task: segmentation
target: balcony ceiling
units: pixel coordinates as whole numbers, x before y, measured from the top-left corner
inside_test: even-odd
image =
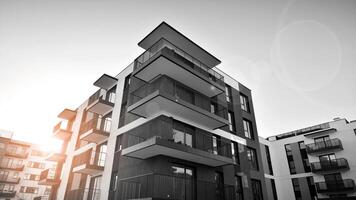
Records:
[[[100,88],[107,90],[111,89],[117,82],[118,80],[117,78],[110,76],[106,74],[103,74],[99,79],[94,82],[94,85]]]
[[[109,137],[109,133],[106,133],[102,131],[94,129],[92,129],[88,131],[87,132],[80,135],[80,139],[86,141],[94,143],[99,143],[103,141]]]
[[[146,50],[158,41],[159,39],[164,38],[195,58],[202,62],[209,67],[212,68],[221,63],[221,61],[211,54],[192,41],[188,38],[172,27],[163,21],[159,26],[158,26],[150,33],[143,39],[137,44]]]
[[[183,101],[173,100],[168,97],[161,95],[156,91],[134,104],[128,107],[128,111],[137,115],[144,117],[148,117],[156,114],[162,112],[166,112],[183,118],[187,120],[187,121],[191,121],[204,126],[210,129],[214,129],[219,128],[228,124],[227,120],[221,117],[215,115],[209,112],[190,104]]]

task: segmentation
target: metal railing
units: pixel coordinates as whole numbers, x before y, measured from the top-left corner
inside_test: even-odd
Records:
[[[80,132],[81,134],[86,132],[92,129],[102,131],[106,133],[110,133],[111,123],[111,118],[103,118],[99,116],[95,116],[94,118],[87,122],[82,124],[80,130]]]
[[[12,164],[10,165],[2,163],[1,165],[0,163],[0,168],[3,169],[8,169],[20,171],[23,171],[24,167],[24,164]]]
[[[173,128],[173,122],[166,121],[162,119],[156,119],[151,122],[149,122],[138,127],[131,131],[126,132],[124,135],[123,145],[123,149],[143,142],[153,138],[156,138],[174,143],[180,144],[185,146],[197,149],[213,154],[222,156],[232,158],[231,142],[224,140],[205,133],[201,130],[193,133],[184,132]],[[157,127],[164,127],[164,130],[158,130]]]
[[[211,182],[200,180],[181,174],[177,176],[158,174],[147,174],[145,175],[137,176],[120,180],[119,179],[118,186],[115,191],[111,191],[111,195],[117,200],[140,199],[148,198],[157,199],[188,200],[233,200],[235,197],[235,189],[233,185],[218,184]]]
[[[354,180],[350,179],[344,179],[346,180],[335,181],[323,182],[319,182],[315,183],[317,190],[320,193],[334,192],[347,191],[354,191],[355,189],[355,185]]]
[[[333,159],[328,161],[324,161],[316,162],[311,163],[311,170],[314,172],[328,171],[342,169],[348,169],[349,167],[348,161],[344,158],[341,158],[337,159]]]
[[[12,198],[16,196],[16,191],[8,191],[0,190],[0,197],[8,198]]]
[[[209,112],[222,118],[227,119],[227,109],[226,102],[221,101],[214,99],[212,99],[196,92],[194,93],[192,92],[194,95],[192,102],[180,96],[178,90],[181,90],[181,86],[180,89],[177,89],[179,84],[174,80],[166,76],[161,76],[151,83],[145,83],[141,86],[130,93],[131,105],[146,97],[156,91],[159,91],[164,94],[168,96],[176,101],[183,101],[190,104]],[[213,112],[211,109],[211,104],[215,105],[215,109]],[[199,99],[199,101],[195,99]]]
[[[43,180],[48,179],[55,180],[56,178],[56,173],[55,169],[45,169],[47,170],[43,170],[40,174],[40,179],[38,180]]]
[[[7,183],[15,183],[15,184],[19,183],[20,179],[19,177],[13,178],[14,177],[10,177],[7,175],[0,175],[0,182]]]
[[[86,188],[84,189],[79,189],[68,191],[68,192],[65,199],[68,200],[100,200],[100,189],[92,189]]]
[[[332,139],[319,142],[317,142],[306,145],[306,149],[308,153],[313,153],[321,151],[331,150],[335,149],[342,148],[342,144],[340,139],[336,138]]]
[[[106,154],[107,153],[103,152],[95,151],[91,149],[89,149],[83,153],[75,156],[73,166],[76,167],[84,164],[101,167],[104,167],[105,164]]]
[[[188,65],[196,72],[203,76],[208,78],[212,81],[217,83],[222,86],[224,86],[224,77],[219,73],[213,69],[204,64],[200,61],[174,45],[162,37],[160,40],[159,40],[143,53],[135,59],[135,66],[134,70],[138,70],[144,66],[143,64],[158,53],[161,49],[167,48],[171,50],[175,53],[176,57],[183,61]]]
[[[94,93],[94,94],[89,97],[88,101],[88,105],[90,105],[94,102],[99,99],[101,99],[107,102],[114,103],[115,103],[115,93],[111,92],[108,92],[103,89],[99,89],[99,90]]]
[[[5,155],[8,156],[19,158],[23,158],[23,159],[28,157],[29,153],[26,151],[19,151],[21,152],[17,151],[7,150],[6,151]]]

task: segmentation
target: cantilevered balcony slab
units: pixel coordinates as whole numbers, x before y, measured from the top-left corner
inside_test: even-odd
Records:
[[[88,105],[87,109],[88,111],[102,115],[104,115],[112,110],[114,106],[114,104],[101,98],[100,98],[96,100],[89,105]]]
[[[306,137],[312,138],[321,136],[322,135],[327,135],[333,133],[335,133],[337,130],[334,128],[327,128],[329,129],[325,129],[317,130],[303,135]]]
[[[109,137],[110,133],[100,130],[94,128],[80,135],[80,139],[86,141],[94,143],[99,143],[103,141]]]
[[[153,115],[159,112],[164,111],[175,115],[191,121],[205,126],[212,129],[215,129],[229,124],[228,120],[221,117],[199,107],[192,104],[186,102],[177,98],[166,95],[158,90],[157,90],[135,103],[128,107],[128,111],[139,116],[146,117]]]
[[[158,137],[154,137],[152,138],[132,146],[126,148],[122,150],[122,155],[141,159],[145,159],[160,155],[162,155],[176,158],[205,165],[214,167],[226,165],[233,164],[233,159],[204,151],[173,142],[174,141],[169,141],[165,139],[161,139]]]
[[[67,109],[65,109],[60,113],[58,115],[59,118],[63,119],[70,120],[76,116],[76,111],[71,110],[66,108]]]
[[[93,165],[87,164],[89,163],[86,163],[79,165],[73,168],[73,172],[75,173],[79,173],[86,174],[93,176],[93,175],[97,175],[103,172],[104,168],[103,166]]]
[[[138,43],[139,46],[145,49],[149,48],[159,40],[163,37],[179,47],[181,49],[200,60],[209,67],[211,68],[221,63],[221,61],[215,57],[195,43],[178,31],[163,21],[159,26],[158,26],[150,33],[143,39]]]
[[[166,75],[172,78],[209,97],[215,96],[224,92],[224,88],[223,81],[219,84],[209,78],[209,74],[205,71],[197,67],[193,68],[193,63],[187,64],[188,60],[186,60],[168,48],[164,48],[151,58],[142,64],[138,69],[133,72],[133,75],[138,78],[147,82],[151,81],[153,79],[159,75]]]
[[[46,158],[46,160],[56,162],[62,162],[66,159],[66,155],[65,154],[53,152],[54,153],[50,153]]]
[[[55,169],[46,169],[41,172],[40,177],[38,184],[41,185],[45,185],[50,186],[59,185],[60,183],[60,181],[54,170]]]
[[[113,86],[117,84],[118,79],[114,77],[107,75],[108,74],[103,74],[99,79],[94,82],[94,85],[100,88],[107,90],[111,89]]]

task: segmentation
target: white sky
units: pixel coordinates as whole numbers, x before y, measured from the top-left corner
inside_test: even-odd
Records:
[[[268,1],[236,1],[165,1],[75,0],[0,0],[0,128],[15,131],[15,138],[52,145],[51,136],[53,127],[57,121],[56,115],[66,107],[74,109],[97,89],[91,84],[103,73],[115,75],[135,59],[143,51],[136,44],[160,23],[164,20],[222,61],[218,67],[248,87],[252,90],[259,135],[265,137],[331,120],[335,117],[345,117],[351,120],[356,118],[356,53],[356,1],[301,0],[295,1],[280,0]]]

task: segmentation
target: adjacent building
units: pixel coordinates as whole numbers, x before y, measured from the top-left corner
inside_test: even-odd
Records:
[[[51,169],[56,168],[56,162],[46,160],[49,154],[49,153],[41,150],[38,145],[12,139],[11,137],[5,137],[13,134],[2,134],[4,137],[0,137],[0,200],[11,200],[9,199],[18,200],[33,200],[34,198],[41,199],[48,199],[51,192],[51,187],[41,183],[41,172],[46,169]]]
[[[97,199],[113,199],[124,200],[128,199],[231,200],[249,199],[260,200],[267,198],[260,146],[256,125],[251,93],[249,89],[216,67],[221,61],[169,25],[163,22],[137,44],[146,50],[116,76],[103,75],[93,84],[100,88],[75,110],[65,109],[58,116],[63,120],[54,127],[54,137],[64,140],[64,150],[57,155],[60,166],[55,175],[62,177],[59,187],[55,192],[58,200]]]
[[[356,189],[355,185],[356,175],[356,152],[355,148],[356,140],[356,121],[349,121],[337,118],[332,121],[278,135],[264,139],[260,138],[262,157],[266,180],[266,186],[268,193],[268,199],[273,200],[282,200],[286,199],[291,200],[331,199],[336,200],[356,199]]]

